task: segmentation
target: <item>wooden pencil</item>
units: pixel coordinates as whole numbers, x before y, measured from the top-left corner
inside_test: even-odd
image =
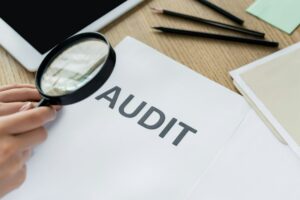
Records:
[[[217,12],[225,17],[238,24],[242,25],[244,22],[244,20],[243,20],[229,12],[207,0],[196,0],[200,3],[208,7]]]
[[[151,9],[155,12],[161,14],[169,16],[187,20],[196,22],[208,25],[222,29],[230,30],[231,31],[237,32],[248,35],[256,37],[263,38],[265,37],[265,33],[260,32],[249,29],[244,28],[242,27],[234,26],[227,24],[215,21],[202,18],[173,11],[164,9],[156,8],[152,7]]]
[[[164,32],[164,33],[168,33],[180,35],[184,35],[197,37],[208,38],[212,39],[228,41],[244,43],[260,45],[271,47],[278,47],[279,45],[279,43],[278,42],[270,41],[265,40],[248,38],[232,36],[228,35],[215,34],[211,33],[204,32],[200,32],[188,30],[171,28],[167,27],[152,27],[155,29]]]

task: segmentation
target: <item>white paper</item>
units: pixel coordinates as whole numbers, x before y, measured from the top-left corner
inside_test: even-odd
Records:
[[[294,152],[287,146],[278,141],[256,114],[254,111],[251,111],[246,119],[242,124],[236,135],[230,141],[226,146],[225,149],[216,160],[213,165],[203,177],[199,181],[196,187],[192,189],[192,194],[188,200],[198,200],[202,199],[209,200],[294,200],[300,200],[300,161]]]
[[[37,149],[35,154],[28,166],[28,175],[26,183],[16,191],[7,196],[4,200],[69,200],[97,200],[101,199],[110,200],[182,200],[234,133],[250,109],[242,97],[209,80],[137,41],[131,38],[127,38],[116,47],[117,57],[117,64],[112,76],[104,86],[89,98],[77,104],[65,107],[60,116],[49,130],[49,139]],[[167,122],[157,130],[148,130],[136,123],[152,105],[165,113]],[[178,124],[162,139],[158,136],[168,121],[174,117],[198,130],[196,134],[189,133],[177,147],[171,144],[182,129]],[[121,115],[118,110],[119,106],[131,94],[135,96],[127,111],[132,111],[142,101],[148,102],[146,106],[137,117],[130,119]],[[109,108],[109,101],[104,99],[97,101],[95,97],[116,86],[123,88],[114,109]],[[153,116],[150,121],[158,119]]]

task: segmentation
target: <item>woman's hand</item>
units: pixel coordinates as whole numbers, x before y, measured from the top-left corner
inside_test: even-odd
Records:
[[[54,120],[56,116],[56,109],[52,107],[43,107],[30,109],[34,107],[35,102],[40,101],[40,95],[34,87],[30,85],[17,85],[13,86],[8,86],[0,88],[0,198],[9,192],[18,187],[24,182],[26,175],[26,162],[31,156],[32,149],[44,141],[47,136],[47,132],[43,126],[48,122]]]

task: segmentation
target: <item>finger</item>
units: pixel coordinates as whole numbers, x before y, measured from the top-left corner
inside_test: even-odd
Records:
[[[24,152],[20,152],[11,157],[5,164],[1,166],[0,179],[1,180],[6,180],[12,177],[20,171],[26,163],[31,155],[29,151],[27,153],[27,150],[24,154]]]
[[[25,146],[23,147],[20,145],[21,141],[15,136],[1,136],[0,138],[0,172],[4,170],[1,169],[7,162],[7,161],[11,159],[11,157],[12,157],[22,152],[27,151],[32,149],[30,148],[25,148]]]
[[[20,151],[25,151],[29,149],[32,149],[46,140],[47,136],[47,132],[45,128],[41,127],[34,130],[20,134],[15,136],[17,146],[18,146]]]
[[[7,90],[0,92],[0,102],[11,102],[28,101],[38,101],[41,99],[40,95],[36,89],[30,88],[14,88],[16,89]]]
[[[13,103],[0,103],[0,116],[2,116],[12,114],[18,112],[21,108],[21,107],[25,105],[27,103],[21,102],[15,102]]]
[[[11,103],[0,103],[0,116],[3,116],[12,114],[20,111],[24,111],[37,107],[37,103],[35,102],[15,102]],[[58,110],[56,107],[55,109],[58,111]]]
[[[21,107],[19,111],[24,111],[29,110],[33,108],[35,108],[39,105],[38,104],[37,102],[26,102],[28,103],[24,104],[25,105]],[[60,111],[62,108],[62,106],[60,105],[54,105],[52,106],[56,111]]]
[[[12,85],[8,85],[0,87],[0,92],[7,90],[18,88],[30,88],[34,89],[35,87],[34,85],[28,84],[14,84]]]
[[[23,184],[26,178],[26,166],[22,166],[24,167],[16,174],[11,178],[0,184],[1,189],[0,194],[0,199],[8,193],[12,191],[17,188]]]
[[[57,112],[53,107],[40,107],[26,111],[15,113],[11,115],[1,117],[0,120],[0,134],[17,134],[22,133],[36,129],[45,125],[46,123],[55,119]]]

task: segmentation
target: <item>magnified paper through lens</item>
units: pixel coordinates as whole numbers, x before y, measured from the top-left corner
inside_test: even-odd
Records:
[[[97,75],[97,74],[102,68],[106,60],[109,53],[109,47],[104,41],[93,39],[89,39],[80,42],[70,47],[64,51],[53,60],[45,71],[41,79],[41,88],[44,93],[49,96],[60,96],[68,94],[73,92],[80,88],[86,84]]]

